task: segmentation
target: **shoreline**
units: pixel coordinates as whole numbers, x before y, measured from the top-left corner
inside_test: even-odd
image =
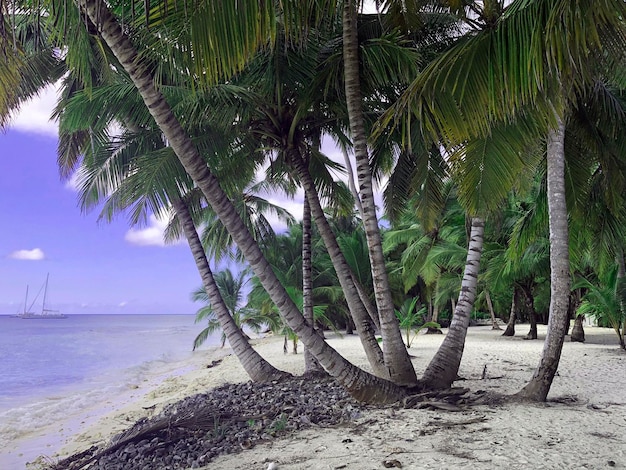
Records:
[[[148,397],[166,384],[175,381],[200,368],[207,357],[217,358],[230,354],[230,348],[211,347],[194,352],[187,357],[170,360],[157,359],[129,369],[120,370],[121,378],[111,371],[103,375],[97,383],[70,385],[50,395],[34,397],[25,404],[3,411],[5,417],[18,422],[18,427],[0,438],[3,447],[0,453],[0,469],[26,469],[28,463],[56,460],[65,447],[78,449],[84,444],[82,437],[88,429],[106,427],[92,438],[105,440],[129,426],[136,415],[138,420]],[[37,427],[29,425],[34,418]]]
[[[602,461],[605,468],[612,461],[626,469],[626,442],[622,436],[626,434],[626,355],[619,348],[615,334],[611,329],[586,327],[587,342],[583,344],[566,341],[559,369],[549,396],[550,401],[561,396],[563,403],[552,401],[535,405],[507,404],[495,410],[480,407],[458,414],[419,410],[369,411],[350,428],[309,429],[277,441],[263,444],[239,454],[217,457],[207,468],[267,468],[270,461],[289,469],[332,468],[335,460],[346,460],[338,468],[357,469],[374,459],[381,459],[388,454],[396,455],[406,468],[460,468],[465,465],[485,469],[497,464],[525,468],[523,462],[540,462],[523,456],[537,454],[546,468],[579,468],[593,456],[592,469]],[[247,382],[248,378],[229,348],[202,351],[188,364],[181,364],[164,375],[146,380],[124,396],[112,397],[100,413],[76,419],[74,424],[62,423],[58,435],[43,434],[40,439],[62,443],[52,452],[54,460],[105,442],[143,417],[151,417],[168,404],[226,383]],[[509,394],[517,392],[532,375],[541,354],[546,327],[539,325],[539,340],[523,340],[527,325],[517,325],[517,337],[506,338],[489,327],[470,327],[459,375],[465,379],[455,385]],[[271,363],[294,374],[303,372],[303,354],[283,354],[281,337],[268,337],[254,341],[256,349]],[[445,335],[418,335],[410,349],[417,374],[421,374]],[[336,337],[329,335],[329,343],[357,365],[366,368],[366,361],[357,336]],[[438,429],[431,440],[424,423],[464,418],[477,413],[482,414],[490,421],[487,428],[479,419],[475,425],[450,424],[449,429]],[[462,439],[465,435],[464,431],[475,437],[482,436],[475,444],[459,442],[471,459],[456,456],[440,443]],[[550,460],[559,443],[566,443],[569,455],[561,457],[564,467]],[[369,453],[358,452],[356,447],[342,442],[347,434],[353,442],[363,438]],[[429,450],[409,451],[417,442],[430,445]],[[546,436],[554,436],[547,448],[541,449]],[[386,440],[403,444],[395,450]],[[361,427],[368,420],[374,420],[377,425]],[[209,368],[205,367],[218,359],[222,361]],[[506,434],[516,434],[516,440],[510,440]],[[486,366],[486,379],[481,378]],[[512,460],[505,464],[507,454]]]

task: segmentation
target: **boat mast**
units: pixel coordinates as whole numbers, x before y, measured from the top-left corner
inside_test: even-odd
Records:
[[[29,287],[27,284],[26,290],[25,301],[24,305],[24,309],[23,313],[25,314],[27,313],[27,309],[28,293]]]
[[[45,314],[45,306],[47,291],[48,285],[49,273],[47,273],[47,274],[44,291],[42,307],[42,315]]]

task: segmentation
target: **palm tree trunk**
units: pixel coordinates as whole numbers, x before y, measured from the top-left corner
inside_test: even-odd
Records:
[[[439,310],[438,306],[434,302],[434,297],[429,304],[429,308],[432,312],[429,321],[436,323],[438,323]],[[441,329],[433,327],[428,327],[425,334],[442,334]],[[454,306],[454,300],[452,300],[452,306]]]
[[[351,277],[360,298],[376,330],[380,332],[380,320],[378,316],[378,313],[375,308],[372,304],[365,290],[359,281],[354,274],[354,273],[351,269]]]
[[[516,309],[516,303],[518,292],[518,288],[519,287],[515,286],[512,298],[510,314],[505,330],[502,336],[515,336]]]
[[[138,52],[124,33],[104,2],[96,0],[75,0],[79,8],[84,11],[97,27],[98,32],[128,74],[142,97],[144,103],[185,169],[201,190],[211,206],[239,247],[263,286],[287,323],[325,368],[355,399],[370,403],[392,403],[405,396],[406,391],[398,385],[367,373],[352,364],[331,347],[318,335],[311,332],[311,328],[278,279],[234,207],[172,111],[162,94],[155,88],[153,75],[139,56]]]
[[[486,300],[490,314],[492,323],[492,330],[501,330],[501,328],[498,324],[495,315],[490,295],[488,290],[486,288],[485,290],[485,294]]]
[[[537,317],[536,312],[533,310],[528,313],[529,318],[530,328],[528,333],[524,339],[529,340],[533,340],[538,338],[537,323]]]
[[[471,231],[465,268],[458,300],[448,332],[441,345],[425,371],[422,379],[428,387],[437,388],[449,388],[457,377],[464,348],[464,344],[476,294],[478,275],[484,237],[484,221],[480,218],[474,217],[471,221]]]
[[[363,210],[359,194],[355,185],[354,178],[354,174],[352,166],[348,152],[346,148],[342,144],[341,148],[347,174],[348,186],[355,200],[355,204],[358,212],[362,217]]]
[[[203,284],[221,327],[230,345],[245,371],[254,382],[270,382],[288,377],[292,374],[278,370],[261,357],[249,343],[247,339],[230,314],[217,286],[214,278],[202,244],[187,206],[183,200],[179,199],[172,202],[177,216],[180,221],[190,248],[195,260],[197,269],[200,274]]]
[[[550,249],[551,287],[550,310],[547,335],[539,365],[529,383],[517,395],[535,401],[545,401],[558,368],[566,330],[566,318],[568,314],[569,290],[570,283],[568,241],[567,210],[565,196],[565,160],[564,156],[565,126],[561,118],[557,117],[558,127],[548,133],[547,162],[547,190],[550,236]]]
[[[291,156],[291,162],[297,171],[300,182],[305,192],[306,197],[310,204],[311,214],[330,257],[338,279],[346,298],[347,303],[360,339],[369,362],[375,374],[384,378],[390,378],[384,363],[383,353],[376,339],[374,329],[365,303],[370,301],[362,298],[355,284],[353,273],[340,248],[334,233],[324,213],[314,181],[301,156],[294,151]]]
[[[585,335],[583,326],[583,322],[584,316],[582,315],[577,315],[575,318],[574,323],[571,334],[570,339],[571,342],[585,342]]]
[[[312,234],[311,213],[308,201],[305,195],[303,206],[302,233],[302,267],[303,275],[302,279],[303,305],[303,314],[306,321],[310,323],[312,327],[312,333],[316,333],[315,322],[313,307],[312,253]],[[323,369],[319,363],[306,346],[304,347],[305,374],[318,374],[323,372]]]
[[[391,379],[396,383],[409,385],[417,383],[417,378],[399,328],[399,322],[395,314],[382,247],[381,238],[373,195],[372,175],[369,162],[359,77],[359,53],[356,0],[345,0],[343,8],[343,49],[345,89],[351,136],[353,141],[359,190],[362,207],[362,216],[371,264],[373,284],[380,321],[384,360]]]
[[[530,330],[525,339],[530,340],[537,339],[538,335],[537,328],[537,315],[534,306],[534,297],[532,293],[532,286],[525,282],[522,287],[522,292],[524,296],[526,306],[526,310],[528,314],[530,326]]]

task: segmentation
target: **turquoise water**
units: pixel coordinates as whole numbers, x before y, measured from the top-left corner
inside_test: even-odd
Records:
[[[195,324],[193,315],[71,315],[68,319],[29,320],[0,315],[0,465],[3,461],[2,448],[9,443],[25,438],[34,429],[41,429],[62,421],[72,414],[78,414],[95,403],[107,401],[128,390],[148,376],[153,376],[174,365],[178,367],[191,357],[193,340],[204,326]],[[208,339],[205,348],[219,344],[219,335]]]

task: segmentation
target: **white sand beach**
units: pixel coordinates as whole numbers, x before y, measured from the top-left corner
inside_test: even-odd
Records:
[[[240,453],[218,457],[205,469],[361,469],[400,468],[410,469],[503,468],[511,469],[626,468],[626,353],[619,349],[615,333],[610,329],[587,327],[585,344],[566,341],[558,373],[546,404],[509,403],[496,406],[480,405],[458,412],[389,408],[366,411],[351,424],[333,428],[314,428],[256,446]],[[246,381],[247,377],[236,359],[227,348],[208,350],[194,356],[193,361],[130,387],[132,391],[115,397],[80,419],[75,417],[38,437],[50,443],[48,457],[56,459],[106,441],[141,417],[154,415],[165,405],[222,384]],[[485,326],[470,328],[459,373],[465,380],[456,383],[472,390],[489,390],[509,394],[518,391],[532,375],[541,354],[546,327],[539,325],[539,341],[523,340],[528,325],[517,325],[517,337],[507,338]],[[303,355],[283,354],[282,337],[255,340],[258,351],[277,367],[299,375],[303,369]],[[421,373],[443,339],[443,335],[419,335],[410,349],[417,372]],[[330,337],[329,343],[357,365],[365,367],[366,361],[357,336]],[[221,358],[221,362],[211,367],[206,366]]]

